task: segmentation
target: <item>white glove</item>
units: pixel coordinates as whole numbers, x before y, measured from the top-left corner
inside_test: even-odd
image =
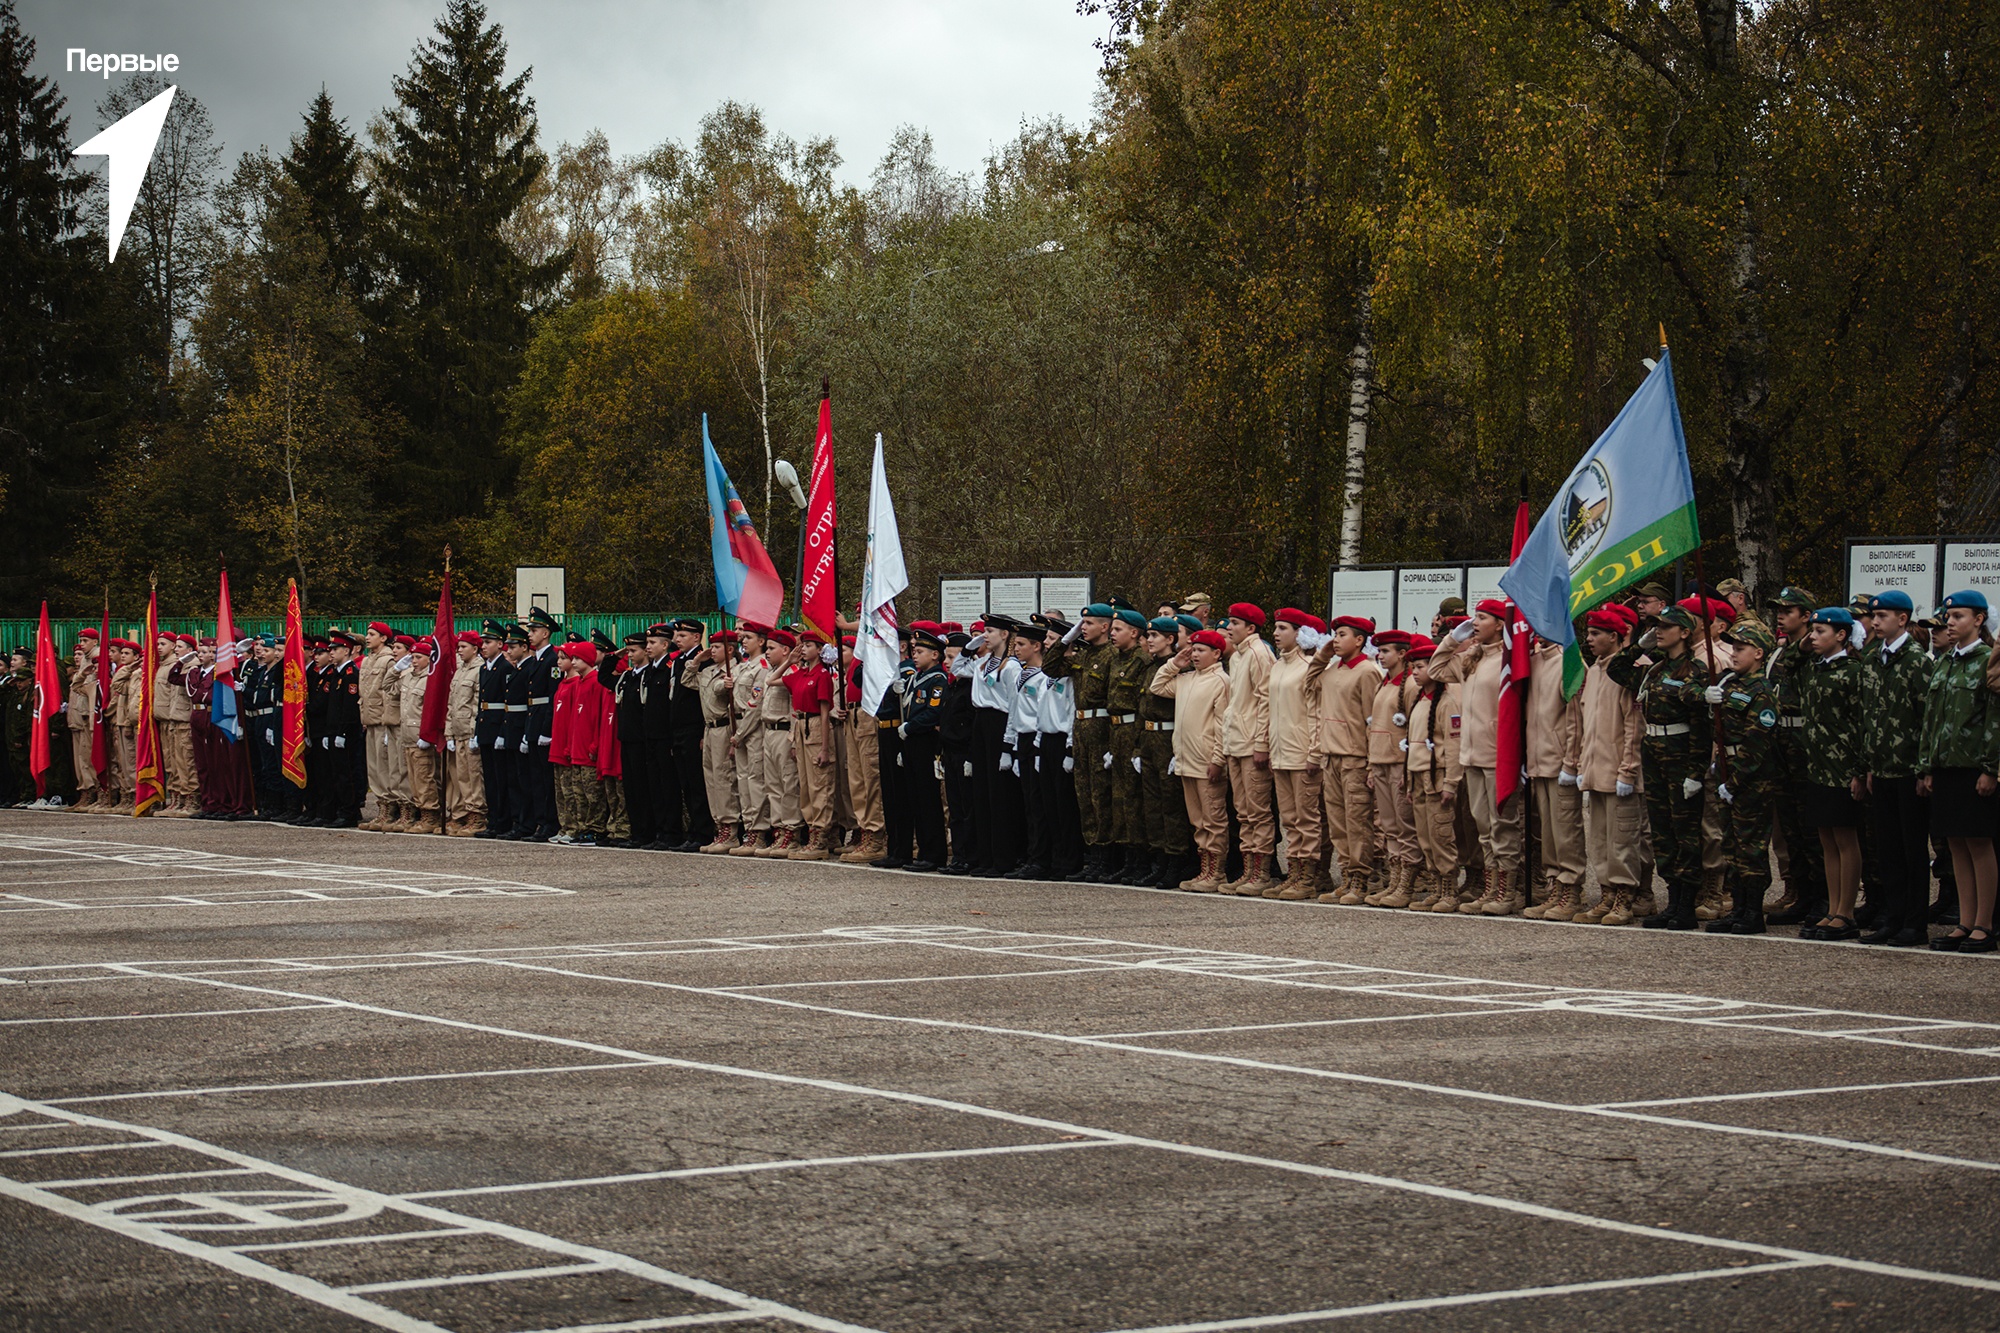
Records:
[[[1724,803],[1733,803],[1734,794],[1727,783],[1723,783],[1718,785],[1718,795]]]
[[[944,777],[944,772],[941,757],[934,757],[933,764],[933,774],[934,780],[942,781]]]
[[[1723,701],[1724,691],[1720,685],[1709,685],[1704,692],[1704,700],[1711,705],[1720,705]]]
[[[1649,650],[1657,646],[1657,627],[1646,629],[1638,641],[1638,646]]]
[[[838,649],[828,643],[820,649],[820,661],[824,664],[831,665],[839,660]]]
[[[1074,756],[1066,754],[1063,760],[1063,768],[1065,772],[1073,772],[1074,768]]]
[[[1040,773],[1042,766],[1042,757],[1038,751],[1033,763],[1033,771]]]
[[[552,743],[552,737],[544,735],[539,738],[537,744],[542,747],[549,747]]]
[[[522,754],[528,753],[529,747],[528,740],[524,737],[518,747],[518,752]]]
[[[446,751],[455,753],[457,749],[457,742],[455,738],[446,737]]]
[[[320,743],[322,750],[329,748],[329,739],[322,736]]]
[[[340,749],[345,749],[347,738],[343,735],[337,735],[332,738],[334,747]]]
[[[1138,755],[1134,755],[1132,759],[1132,767],[1136,773],[1142,773],[1142,757]]]
[[[264,736],[267,744],[276,744],[275,731],[271,728],[264,729]]]
[[[1399,728],[1407,726],[1408,719],[1406,713],[1398,712],[1392,715],[1392,724]]]
[[[1473,622],[1469,618],[1456,626],[1450,631],[1450,636],[1453,640],[1461,643],[1471,638],[1475,630]]]
[[[1372,727],[1373,721],[1372,715],[1367,715],[1364,719],[1364,725],[1368,727]]]
[[[1082,628],[1081,619],[1079,622],[1071,627],[1061,638],[1061,642],[1067,645],[1075,640],[1080,633]]]
[[[1012,767],[1010,757],[1004,750],[998,757],[998,771],[1003,772],[1011,771]]]
[[[1579,786],[1579,778],[1577,774],[1565,770],[1559,772],[1558,779],[1560,787],[1570,788]]]
[[[469,748],[473,751],[478,751],[480,747],[479,738],[475,735],[469,740]]]
[[[1399,748],[1403,753],[1407,753],[1410,747],[1408,739],[1399,740]]]
[[[1102,755],[1103,764],[1103,768],[1108,771],[1113,767],[1114,761],[1114,757],[1108,752]]]
[[[429,742],[419,738],[416,746],[421,750],[428,750],[433,748]]]
[[[899,725],[896,730],[899,738],[906,740],[908,735],[907,726],[907,722]],[[900,756],[898,761],[900,764]]]
[[[1170,776],[1178,776],[1177,758],[1170,758],[1168,772]]]
[[[1615,794],[1620,797],[1629,797],[1634,794],[1635,788],[1633,784],[1621,780],[1615,782]]]
[[[1855,622],[1850,629],[1850,641],[1853,649],[1858,650],[1863,646],[1866,640],[1867,631],[1865,626],[1859,622]]]
[[[1684,798],[1691,799],[1701,793],[1703,786],[1702,781],[1696,777],[1683,780],[1682,787]]]
[[[973,766],[971,761],[967,760],[962,762],[962,768],[963,776],[969,779],[973,776]]]
[[[901,767],[905,766],[903,754],[900,751],[896,757],[896,762],[897,766]]]

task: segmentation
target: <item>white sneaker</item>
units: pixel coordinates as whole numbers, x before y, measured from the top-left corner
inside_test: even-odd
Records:
[[[47,808],[55,809],[63,807],[64,803],[63,799],[58,795],[53,795],[47,798],[46,803]]]
[[[576,840],[572,835],[564,832],[559,832],[558,834],[550,838],[549,841],[552,845],[573,845]]]

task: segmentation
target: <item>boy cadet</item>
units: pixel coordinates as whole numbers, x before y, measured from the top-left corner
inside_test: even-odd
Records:
[[[646,698],[647,634],[642,630],[625,635],[621,644],[612,644],[607,636],[599,645],[598,682],[610,692],[618,779],[618,796],[622,810],[611,843],[628,847],[644,847],[656,840],[655,813],[650,795],[646,754]]]
[[[527,715],[524,737],[516,748],[526,809],[534,825],[524,840],[546,842],[559,831],[555,807],[554,770],[548,753],[552,744],[554,689],[557,679],[557,653],[550,640],[560,627],[554,617],[542,607],[533,607],[526,624],[528,652],[520,661],[516,681],[525,680],[524,692]],[[510,710],[517,699],[510,693]]]
[[[510,623],[506,628],[505,653],[511,669],[506,679],[506,700],[502,744],[506,752],[510,789],[510,828],[501,836],[507,840],[546,840],[546,830],[537,835],[539,822],[538,799],[528,770],[530,745],[530,698],[538,680],[530,665],[529,635],[525,626]]]
[[[1044,800],[1040,816],[1049,824],[1050,878],[1064,881],[1082,865],[1083,849],[1075,787],[1072,739],[1075,724],[1074,681],[1068,678],[1051,678],[1044,673],[1037,715],[1037,744]],[[1051,609],[1032,619],[1043,631],[1041,646],[1044,652],[1071,628],[1059,611]],[[1140,695],[1142,784],[1153,779],[1151,758],[1146,754],[1144,723],[1147,695]],[[1164,883],[1166,867],[1162,861],[1160,874],[1151,877],[1150,884]],[[1148,799],[1142,788],[1142,807]]]
[[[904,764],[910,788],[916,855],[905,867],[918,872],[936,871],[946,862],[946,834],[937,769],[939,754],[937,731],[941,720],[947,679],[941,665],[945,644],[926,622],[913,627],[911,658],[914,671],[905,689],[904,721],[900,725]]]
[[[979,807],[974,791],[977,708],[973,701],[975,660],[970,651],[973,637],[961,628],[946,628],[942,636],[945,647],[943,668],[948,677],[939,734],[950,851],[944,874],[969,874],[980,842],[980,824],[987,812]],[[958,622],[944,622],[943,626],[955,626]]]
[[[1407,731],[1407,776],[1412,796],[1412,817],[1425,863],[1413,886],[1407,910],[1456,913],[1458,905],[1459,850],[1456,825],[1463,780],[1459,743],[1460,685],[1433,680],[1429,672],[1436,649],[1428,638],[1414,642],[1406,653],[1416,691],[1410,710]]]
[[[1046,816],[1047,800],[1046,779],[1053,763],[1042,752],[1039,724],[1043,695],[1053,684],[1042,668],[1045,637],[1038,626],[1010,621],[1012,636],[1008,645],[1020,669],[1005,734],[1013,736],[1014,772],[1023,811],[1020,862],[1002,877],[1023,880],[1044,880],[1052,877],[1052,829]],[[1000,790],[1007,790],[1006,775],[1001,775]]]
[[[1198,853],[1198,874],[1178,887],[1189,891],[1211,893],[1224,891],[1224,862],[1227,852],[1228,783],[1224,736],[1231,694],[1236,683],[1222,668],[1222,654],[1227,641],[1222,632],[1205,630],[1190,634],[1190,642],[1155,675],[1149,691],[1175,702],[1173,767],[1179,775]]]
[[[1321,774],[1314,748],[1314,697],[1308,686],[1313,650],[1319,647],[1325,631],[1325,621],[1303,610],[1286,606],[1273,615],[1274,660],[1266,682],[1269,711],[1269,752],[1274,794],[1286,858],[1286,878],[1261,890],[1262,896],[1287,901],[1301,901],[1316,897],[1322,889],[1321,860],[1324,848]]]
[[[1587,613],[1585,637],[1586,654],[1591,660],[1579,698],[1581,702],[1580,742],[1575,769],[1581,791],[1588,794],[1585,844],[1589,865],[1601,891],[1597,904],[1573,909],[1570,919],[1589,924],[1628,925],[1632,920],[1643,877],[1649,874],[1641,855],[1646,833],[1641,785],[1641,713],[1633,695],[1610,679],[1607,666],[1638,622],[1638,612],[1619,603]]]
[[[705,727],[698,689],[688,680],[686,668],[702,656],[704,624],[690,616],[668,622],[672,649],[663,662],[656,661],[648,688],[664,691],[669,742],[663,753],[672,771],[670,798],[661,819],[660,839],[668,850],[694,852],[713,841],[713,821],[709,811],[702,768],[702,750]]]
[[[1116,607],[1109,631],[1113,650],[1107,672],[1106,705],[1109,715],[1108,743],[1111,822],[1106,841],[1112,850],[1106,882],[1137,885],[1153,867],[1145,837],[1141,789],[1143,776],[1139,745],[1138,698],[1155,671],[1140,641],[1147,622],[1143,614],[1128,606]]]
[[[514,753],[507,745],[507,693],[515,665],[505,650],[506,630],[498,620],[487,619],[480,634],[481,665],[478,674],[478,710],[472,746],[479,760],[486,801],[486,825],[474,835],[486,840],[503,837],[514,829],[518,811],[514,792],[512,761]]]
[[[1816,830],[1805,821],[1803,799],[1807,781],[1802,682],[1816,658],[1809,644],[1808,625],[1818,601],[1808,590],[1789,584],[1768,601],[1773,627],[1783,638],[1783,645],[1767,664],[1767,673],[1778,701],[1779,723],[1775,746],[1776,824],[1782,847],[1780,862],[1785,878],[1783,895],[1766,917],[1770,924],[1786,925],[1819,920],[1826,910],[1824,863]]]
[[[1369,892],[1374,837],[1372,803],[1368,787],[1369,765],[1368,718],[1383,672],[1363,651],[1375,629],[1372,619],[1344,614],[1331,620],[1328,639],[1315,651],[1306,686],[1316,699],[1317,745],[1323,770],[1322,789],[1328,839],[1337,858],[1341,876],[1339,888],[1320,892],[1318,901],[1345,905],[1363,904]]]
[[[864,864],[884,855],[886,847],[880,766],[879,717],[862,709],[863,668],[855,654],[855,638],[843,635],[843,681],[845,688],[845,730],[848,749],[846,769],[850,800],[860,834],[859,844],[839,855],[842,862]]]
[[[1581,782],[1582,706],[1580,697],[1563,698],[1563,650],[1560,645],[1538,640],[1532,651],[1532,664],[1526,704],[1528,732],[1526,757],[1546,887],[1544,902],[1523,908],[1523,916],[1533,919],[1570,920],[1582,906],[1583,885],[1588,866]]]
[[[1109,604],[1099,602],[1083,608],[1076,626],[1044,654],[1043,671],[1047,676],[1072,679],[1076,711],[1073,752],[1078,761],[1074,771],[1078,793],[1079,818],[1086,849],[1084,866],[1069,878],[1076,882],[1103,882],[1110,860],[1110,820],[1108,774],[1100,757],[1109,751],[1108,674],[1112,653],[1109,628],[1114,612]]]
[[[742,792],[732,743],[736,726],[734,660],[739,635],[732,629],[715,630],[695,670],[695,682],[703,713],[703,776],[710,811],[716,822],[715,837],[700,850],[709,854],[726,854],[736,843],[743,823]]]
[[[1654,627],[1637,642],[1615,653],[1605,667],[1611,680],[1635,696],[1643,716],[1642,767],[1650,831],[1657,867],[1670,892],[1666,910],[1642,920],[1647,928],[1695,929],[1695,899],[1700,886],[1702,797],[1710,747],[1710,718],[1704,695],[1709,680],[1706,666],[1690,649],[1700,626],[1686,609],[1677,605],[1663,608]]]
[[[1407,662],[1408,651],[1417,644],[1430,644],[1429,639],[1392,628],[1374,635],[1382,677],[1367,713],[1369,786],[1372,792],[1375,828],[1385,861],[1383,881],[1363,899],[1368,905],[1402,909],[1410,902],[1417,872],[1425,863],[1415,835],[1414,811],[1407,775],[1409,713],[1415,702],[1417,686]]]
[[[69,743],[72,768],[77,789],[77,799],[72,809],[82,810],[110,804],[107,790],[101,788],[92,758],[93,743],[98,715],[98,688],[100,664],[108,681],[112,668],[111,658],[98,642],[99,630],[87,627],[80,631],[74,650],[65,709],[67,725],[63,739]]]
[[[1225,630],[1230,642],[1228,708],[1224,716],[1222,740],[1227,798],[1235,805],[1243,863],[1243,876],[1226,884],[1222,891],[1255,897],[1277,882],[1273,866],[1276,839],[1275,790],[1270,768],[1268,679],[1276,656],[1260,634],[1267,623],[1266,612],[1251,603],[1231,604]]]
[[[762,747],[764,796],[769,826],[774,836],[768,845],[755,848],[754,855],[769,859],[787,859],[791,851],[802,846],[798,826],[800,821],[799,782],[791,733],[793,725],[793,699],[789,682],[790,670],[797,658],[798,642],[792,632],[774,628],[767,637],[770,668],[760,692],[758,709],[754,717],[756,743]]]
[[[365,728],[360,716],[360,665],[352,658],[359,639],[345,629],[328,631],[329,659],[321,679],[325,698],[323,715],[326,733],[323,739],[328,784],[327,827],[357,828],[366,794]]]
[[[1875,634],[1862,656],[1862,737],[1867,774],[1863,792],[1881,865],[1882,911],[1872,931],[1860,937],[1863,943],[1910,946],[1927,944],[1930,892],[1929,801],[1918,794],[1917,765],[1934,662],[1908,632],[1914,607],[1907,593],[1892,589],[1873,598],[1869,617]]]
[[[448,692],[445,731],[445,833],[450,836],[474,836],[483,830],[487,821],[482,756],[476,744],[480,714],[484,663],[481,658],[482,638],[478,632],[466,630],[455,638],[456,667]]]
[[[439,752],[421,737],[423,702],[437,646],[430,635],[413,641],[409,654],[397,666],[398,733],[402,741],[409,796],[404,818],[384,831],[433,835],[442,832],[442,791]]]
[[[769,844],[772,838],[771,805],[764,758],[762,698],[773,667],[768,628],[745,622],[738,628],[740,648],[732,667],[734,723],[728,744],[736,762],[742,839],[726,851],[732,856],[750,856]]]
[[[365,655],[358,668],[360,714],[366,745],[367,794],[375,801],[376,815],[361,827],[363,831],[385,831],[403,819],[408,793],[408,777],[399,733],[400,713],[398,702],[389,696],[397,662],[402,658],[391,626],[379,621],[370,623],[363,635]]]
[[[175,668],[190,669],[196,661],[193,636],[163,634],[157,645],[157,667],[153,689],[153,706],[166,800],[154,808],[158,815],[183,818],[193,813],[192,799],[196,791],[190,723],[193,709],[185,691],[173,683]]]
[[[1733,904],[1732,911],[1707,923],[1705,930],[1712,933],[1765,934],[1764,898],[1769,886],[1769,836],[1772,824],[1771,800],[1775,787],[1773,740],[1778,727],[1777,701],[1764,671],[1764,661],[1776,642],[1761,622],[1750,620],[1735,625],[1722,639],[1733,651],[1731,665],[1705,692],[1705,700],[1716,713],[1718,768],[1727,771],[1717,786],[1718,798],[1727,811],[1726,851]]]
[[[1161,860],[1162,868],[1154,886],[1174,889],[1197,874],[1184,790],[1174,764],[1174,700],[1152,690],[1162,671],[1174,660],[1183,626],[1175,617],[1162,617],[1151,620],[1144,641],[1151,668],[1139,706],[1141,724],[1142,796],[1149,844]],[[1073,767],[1073,760],[1065,759],[1065,769]],[[1073,780],[1061,785],[1073,790]],[[1073,773],[1065,772],[1064,779],[1073,779]]]
[[[830,858],[835,766],[830,717],[833,701],[833,677],[825,658],[838,656],[820,630],[803,629],[793,663],[785,675],[792,702],[791,742],[794,768],[798,775],[802,842],[788,851],[789,860],[825,860]]]
[[[1483,887],[1478,895],[1458,905],[1461,913],[1510,915],[1525,907],[1523,794],[1518,787],[1504,805],[1497,801],[1498,705],[1504,656],[1503,635],[1514,608],[1501,598],[1480,601],[1471,620],[1457,624],[1439,645],[1429,672],[1434,679],[1461,683],[1461,757],[1465,773],[1464,793],[1476,826],[1483,863]]]
[[[123,815],[132,814],[136,781],[136,730],[142,698],[142,687],[139,645],[130,640],[117,637],[112,644],[116,659],[116,671],[113,677],[112,710],[114,756],[113,765],[113,783],[117,799],[109,813]]]

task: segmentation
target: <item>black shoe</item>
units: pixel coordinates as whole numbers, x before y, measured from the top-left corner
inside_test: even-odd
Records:
[[[590,832],[585,832],[576,836],[574,840],[575,845],[594,846],[599,845],[597,834]]]
[[[669,850],[682,853],[698,853],[705,844],[691,839],[674,846]]]
[[[1705,933],[1728,934],[1735,933],[1735,927],[1740,919],[1737,914],[1731,913],[1705,923],[1702,928]]]
[[[497,831],[491,828],[486,828],[476,831],[472,836],[477,839],[488,840],[496,839],[504,836],[503,831]]]
[[[1982,938],[1971,936],[1961,940],[1956,951],[1963,954],[1982,953],[1992,953],[2000,949],[2000,943],[1990,931],[1985,931]]]
[[[1893,943],[1902,932],[1902,927],[1894,921],[1883,921],[1874,929],[1859,936],[1859,943],[1873,945],[1885,945]]]
[[[339,829],[353,829],[358,828],[360,820],[358,815],[350,815],[330,824],[329,827]]]
[[[939,871],[940,867],[935,863],[920,859],[907,862],[902,868],[915,873],[929,873]]]
[[[1094,882],[1103,858],[1103,850],[1097,845],[1088,845],[1086,849],[1083,865],[1076,871],[1067,877],[1067,882]]]
[[[1747,914],[1733,922],[1732,934],[1743,935],[1761,935],[1767,933],[1765,921],[1761,914]]]
[[[1701,924],[1691,916],[1681,916],[1668,912],[1653,915],[1643,919],[1641,924],[1644,928],[1682,931],[1695,930]]]
[[[1926,944],[1928,940],[1928,931],[1921,927],[1913,927],[1905,926],[1883,943],[1891,947],[1917,947]]]
[[[1051,876],[1050,868],[1044,864],[1032,863],[1019,866],[1005,877],[1012,880],[1038,882],[1050,880]]]
[[[870,867],[895,870],[910,866],[912,862],[891,856],[886,856],[872,861],[868,863]]]
[[[1969,936],[1969,931],[1959,933],[1949,933],[1931,940],[1928,947],[1933,951],[1940,952],[1956,952]]]
[[[1133,884],[1138,887],[1160,887],[1167,867],[1167,859],[1164,853],[1149,850],[1146,854],[1147,865],[1145,871]]]
[[[1841,924],[1819,927],[1813,938],[1824,941],[1845,941],[1858,939],[1861,932],[1852,919],[1836,916],[1828,919]]]
[[[1784,911],[1767,914],[1766,920],[1769,925],[1798,925],[1817,921],[1825,915],[1827,905],[1823,900],[1815,902],[1802,902]]]
[[[968,863],[961,861],[950,861],[941,868],[941,873],[957,876],[967,876],[973,873],[973,869]]]

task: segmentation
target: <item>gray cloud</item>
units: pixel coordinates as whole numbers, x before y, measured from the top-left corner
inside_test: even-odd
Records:
[[[932,132],[943,165],[974,172],[992,147],[1012,137],[1023,119],[1057,115],[1079,124],[1089,119],[1103,20],[1078,16],[1069,0],[767,0],[762,3],[490,0],[489,11],[505,27],[511,73],[530,64],[544,144],[579,140],[594,127],[604,129],[616,153],[636,153],[667,139],[692,140],[701,116],[726,98],[758,105],[772,127],[798,138],[832,135],[844,157],[843,179],[862,184],[898,124],[913,123]],[[39,44],[38,70],[61,83],[79,140],[97,127],[94,109],[107,87],[98,77],[64,71],[64,49],[179,54],[181,85],[205,103],[230,158],[261,143],[281,151],[322,82],[356,130],[391,99],[391,84],[443,8],[443,0],[361,0],[333,6],[234,0],[158,5],[128,0],[19,0],[20,21]]]

